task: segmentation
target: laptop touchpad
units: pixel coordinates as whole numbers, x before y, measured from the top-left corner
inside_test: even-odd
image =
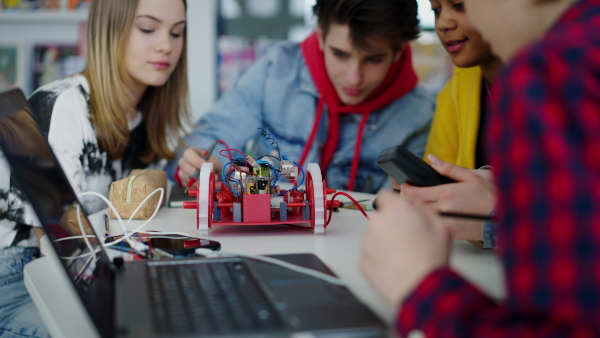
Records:
[[[284,302],[299,305],[304,303],[317,304],[332,303],[337,302],[337,297],[332,293],[330,289],[321,282],[309,280],[280,280],[269,283],[269,290],[276,299],[280,302]]]

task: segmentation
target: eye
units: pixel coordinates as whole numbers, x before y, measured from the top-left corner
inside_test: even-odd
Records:
[[[149,34],[155,31],[151,29],[146,29],[140,28],[140,31],[144,33],[145,34]]]
[[[182,36],[182,34],[180,33],[175,33],[171,32],[170,35],[174,38],[178,38]]]
[[[333,50],[333,55],[337,57],[338,58],[342,59],[346,57],[347,57],[347,53],[337,50]]]
[[[381,63],[383,60],[383,58],[378,57],[376,58],[368,58],[367,61],[371,63],[376,63],[374,64]]]
[[[451,6],[455,9],[455,10],[460,11],[464,10],[464,2],[458,2],[460,3],[456,3]]]
[[[438,17],[441,12],[441,8],[433,8],[431,9],[434,14],[435,17]]]

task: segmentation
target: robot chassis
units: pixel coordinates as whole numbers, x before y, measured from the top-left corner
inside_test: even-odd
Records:
[[[326,213],[328,209],[340,207],[340,202],[336,200],[328,201],[325,196],[335,193],[336,189],[326,188],[326,182],[322,178],[320,167],[315,163],[308,163],[304,190],[294,189],[289,190],[280,196],[267,193],[258,194],[244,193],[239,196],[235,196],[225,183],[221,182],[220,191],[214,191],[215,183],[215,176],[212,163],[205,162],[201,168],[197,188],[188,190],[190,196],[196,196],[196,201],[188,201],[183,203],[183,209],[196,209],[196,225],[200,235],[209,235],[213,225],[258,225],[281,224],[308,224],[315,234],[323,234],[327,226],[326,219]]]

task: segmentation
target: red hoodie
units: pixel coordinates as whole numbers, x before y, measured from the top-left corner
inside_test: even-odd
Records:
[[[353,190],[359,160],[364,128],[369,115],[372,111],[385,106],[408,93],[417,85],[418,79],[412,65],[412,60],[410,46],[407,44],[401,57],[391,65],[385,78],[379,86],[361,103],[357,105],[343,105],[327,73],[324,54],[319,47],[317,32],[313,32],[301,45],[304,58],[316,87],[320,94],[313,126],[299,162],[302,167],[311,148],[322,116],[323,105],[327,103],[329,118],[329,123],[327,137],[321,156],[321,168],[325,172],[338,144],[340,123],[339,114],[357,113],[362,114],[358,132],[347,190]]]

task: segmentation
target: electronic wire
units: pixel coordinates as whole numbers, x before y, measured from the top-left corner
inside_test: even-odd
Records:
[[[141,243],[130,239],[131,236],[135,236],[141,229],[154,219],[161,205],[159,202],[154,212],[147,220],[134,230],[128,230],[129,224],[133,218],[141,208],[155,193],[160,192],[160,200],[162,200],[164,196],[164,188],[158,188],[149,194],[134,211],[128,220],[126,224],[124,224],[122,219],[116,208],[114,206],[104,195],[96,192],[89,192],[81,193],[77,195],[79,198],[90,195],[96,196],[102,199],[115,214],[123,231],[123,236],[117,240],[107,243],[100,243],[104,247],[112,246],[126,240],[133,250],[134,249],[138,248]],[[90,235],[82,235],[80,236],[74,236],[57,239],[54,241],[63,241],[73,239],[79,239],[83,238],[90,252],[81,255],[68,257],[61,257],[68,260],[75,259],[94,255],[101,249],[93,247],[89,240],[90,237],[94,237],[100,238],[100,236]],[[83,228],[83,223],[81,217],[81,210],[79,204],[77,204],[77,218],[79,227],[82,234],[86,233]]]

